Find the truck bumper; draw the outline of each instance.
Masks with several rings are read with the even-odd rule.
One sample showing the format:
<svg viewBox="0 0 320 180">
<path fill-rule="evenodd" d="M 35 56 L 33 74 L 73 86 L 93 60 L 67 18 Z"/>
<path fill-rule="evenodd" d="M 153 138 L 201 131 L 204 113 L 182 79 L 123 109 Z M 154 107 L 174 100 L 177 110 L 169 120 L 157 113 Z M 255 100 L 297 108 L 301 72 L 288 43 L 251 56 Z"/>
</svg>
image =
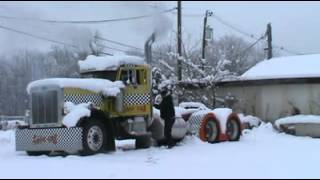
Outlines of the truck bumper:
<svg viewBox="0 0 320 180">
<path fill-rule="evenodd" d="M 71 153 L 76 153 L 82 150 L 83 148 L 82 140 L 83 136 L 83 128 L 46 128 L 42 129 L 16 129 L 16 151 L 35 151 L 33 152 L 40 151 L 61 151 Z"/>
</svg>

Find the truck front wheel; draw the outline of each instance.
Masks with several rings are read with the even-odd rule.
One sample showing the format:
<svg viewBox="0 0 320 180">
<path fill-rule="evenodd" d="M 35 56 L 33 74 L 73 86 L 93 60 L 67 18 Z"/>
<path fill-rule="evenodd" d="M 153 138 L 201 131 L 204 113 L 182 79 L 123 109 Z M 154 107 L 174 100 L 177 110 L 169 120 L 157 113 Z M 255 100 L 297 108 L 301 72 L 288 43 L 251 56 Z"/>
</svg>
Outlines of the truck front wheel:
<svg viewBox="0 0 320 180">
<path fill-rule="evenodd" d="M 94 119 L 89 119 L 91 120 L 86 121 L 83 126 L 83 151 L 80 153 L 83 155 L 92 155 L 98 153 L 105 152 L 103 151 L 107 148 L 105 147 L 108 143 L 107 142 L 107 138 L 108 140 L 106 129 L 103 123 L 98 120 Z"/>
</svg>

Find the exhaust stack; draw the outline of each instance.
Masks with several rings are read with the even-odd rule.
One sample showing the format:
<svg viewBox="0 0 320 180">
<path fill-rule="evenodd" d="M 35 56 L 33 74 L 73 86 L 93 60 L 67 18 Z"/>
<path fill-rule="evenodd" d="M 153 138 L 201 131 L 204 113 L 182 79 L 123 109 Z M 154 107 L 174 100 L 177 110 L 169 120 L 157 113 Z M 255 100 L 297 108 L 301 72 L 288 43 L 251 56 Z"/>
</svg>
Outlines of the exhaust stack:
<svg viewBox="0 0 320 180">
<path fill-rule="evenodd" d="M 155 33 L 152 33 L 152 34 L 147 40 L 144 47 L 145 53 L 146 62 L 149 64 L 151 64 L 152 60 L 152 44 L 154 43 L 155 39 Z"/>
</svg>

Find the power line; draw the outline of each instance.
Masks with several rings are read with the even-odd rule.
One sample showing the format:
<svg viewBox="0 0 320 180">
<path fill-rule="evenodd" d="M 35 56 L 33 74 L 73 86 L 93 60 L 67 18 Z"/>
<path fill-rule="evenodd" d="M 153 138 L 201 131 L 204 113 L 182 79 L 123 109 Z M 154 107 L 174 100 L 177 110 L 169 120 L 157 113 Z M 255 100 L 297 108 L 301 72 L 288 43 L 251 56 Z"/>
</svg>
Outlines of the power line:
<svg viewBox="0 0 320 180">
<path fill-rule="evenodd" d="M 123 21 L 127 21 L 141 19 L 151 17 L 155 15 L 166 13 L 176 10 L 176 8 L 172 8 L 172 9 L 165 10 L 157 13 L 150 14 L 138 16 L 129 17 L 121 18 L 110 19 L 98 20 L 78 21 L 73 21 L 53 20 L 43 19 L 29 18 L 17 17 L 7 16 L 1 15 L 0 18 L 7 19 L 25 20 L 30 21 L 35 21 L 49 23 L 54 23 L 73 24 L 90 24 L 103 23 L 118 22 Z"/>
<path fill-rule="evenodd" d="M 2 29 L 13 32 L 27 36 L 38 39 L 54 43 L 66 46 L 68 46 L 72 47 L 76 49 L 80 49 L 79 46 L 78 46 L 71 44 L 70 44 L 63 42 L 50 39 L 40 36 L 25 32 L 15 29 L 14 29 L 10 27 L 0 25 L 0 29 Z M 100 52 L 103 54 L 112 56 L 113 54 L 108 53 L 104 52 Z"/>
<path fill-rule="evenodd" d="M 144 49 L 140 48 L 130 45 L 120 42 L 104 38 L 100 37 L 95 36 L 97 37 L 96 38 L 101 40 L 104 41 L 119 45 L 124 47 L 131 48 L 137 50 L 142 53 L 144 53 Z M 118 51 L 123 52 L 129 52 L 125 50 L 112 47 L 103 45 L 106 49 L 107 48 Z M 163 55 L 162 54 L 161 52 L 153 51 L 152 53 L 159 55 Z"/>
<path fill-rule="evenodd" d="M 237 32 L 244 35 L 245 36 L 258 40 L 260 38 L 257 38 L 252 34 L 246 32 L 242 30 L 227 22 L 220 17 L 215 14 L 212 17 L 214 18 L 221 23 Z"/>
<path fill-rule="evenodd" d="M 100 40 L 108 42 L 122 46 L 134 49 L 142 51 L 145 51 L 141 48 L 138 48 L 134 46 L 126 44 L 112 40 L 100 37 L 95 36 L 95 38 L 100 39 Z"/>
<path fill-rule="evenodd" d="M 9 27 L 0 25 L 0 29 L 2 29 L 13 32 L 27 36 L 38 39 L 54 43 L 62 45 L 69 46 L 74 48 L 79 49 L 79 47 L 75 45 L 66 43 L 64 42 L 54 40 L 44 37 L 36 35 L 26 32 L 22 31 Z M 115 41 L 99 37 L 98 39 L 104 40 L 110 42 L 121 45 L 127 47 L 133 48 L 143 52 L 143 49 L 139 48 L 129 45 Z M 122 52 L 128 52 L 125 50 L 108 46 L 102 45 L 103 47 L 114 50 Z M 113 55 L 108 53 L 102 52 L 107 55 Z M 157 53 L 156 51 L 155 53 Z"/>
<path fill-rule="evenodd" d="M 252 34 L 246 32 L 242 30 L 227 22 L 220 17 L 215 14 L 214 14 L 213 18 L 214 18 L 221 23 L 239 33 L 251 38 L 258 40 L 258 38 L 257 38 Z M 287 50 L 289 49 L 283 47 L 283 46 L 274 45 L 274 47 L 291 54 L 298 55 L 306 54 L 307 53 L 302 53 L 290 50 Z"/>
<path fill-rule="evenodd" d="M 244 31 L 241 29 L 237 27 L 226 21 L 215 13 L 210 17 L 212 17 L 216 19 L 217 21 L 226 26 L 241 34 L 243 34 L 245 36 L 252 38 L 256 40 L 260 39 L 258 38 L 254 35 L 245 31 Z M 185 16 L 196 17 L 205 16 L 202 14 L 184 14 Z M 198 12 L 198 9 L 191 8 L 187 8 L 187 10 L 197 10 Z"/>
<path fill-rule="evenodd" d="M 274 48 L 276 48 L 280 50 L 284 51 L 290 54 L 299 55 L 304 55 L 305 53 L 296 52 L 296 51 L 289 50 L 281 46 L 274 45 Z"/>
<path fill-rule="evenodd" d="M 203 14 L 196 14 L 182 13 L 182 16 L 185 17 L 202 17 L 205 15 Z M 172 15 L 176 16 L 177 12 L 171 12 L 171 16 Z"/>
<path fill-rule="evenodd" d="M 105 48 L 117 51 L 121 52 L 125 52 L 125 53 L 129 51 L 125 50 L 113 47 L 102 45 L 100 46 L 103 46 Z"/>
<path fill-rule="evenodd" d="M 1 25 L 0 24 L 0 28 L 8 31 L 14 32 L 16 33 L 25 35 L 31 37 L 39 39 L 46 41 L 47 41 L 58 44 L 68 46 L 70 46 L 74 48 L 79 48 L 78 46 L 71 44 L 69 44 L 67 43 L 54 40 L 43 37 L 29 33 L 25 32 L 9 27 Z"/>
<path fill-rule="evenodd" d="M 256 36 L 252 34 L 242 30 L 239 28 L 226 21 L 216 14 L 214 14 L 213 17 L 214 18 L 219 22 L 224 25 L 243 35 L 248 37 L 251 38 L 258 40 L 260 38 L 256 38 Z M 274 45 L 274 47 L 291 54 L 299 55 L 308 54 L 306 53 L 302 53 L 295 51 L 290 50 L 285 48 L 282 46 L 280 46 Z M 184 14 L 184 16 L 195 17 L 199 17 L 204 15 L 198 14 Z"/>
<path fill-rule="evenodd" d="M 262 36 L 259 38 L 249 46 L 243 51 L 239 54 L 240 56 L 241 59 L 242 57 L 243 56 L 252 48 L 259 42 L 265 38 L 265 36 Z"/>
<path fill-rule="evenodd" d="M 113 56 L 113 54 L 104 52 L 99 52 L 102 54 L 106 55 Z"/>
</svg>

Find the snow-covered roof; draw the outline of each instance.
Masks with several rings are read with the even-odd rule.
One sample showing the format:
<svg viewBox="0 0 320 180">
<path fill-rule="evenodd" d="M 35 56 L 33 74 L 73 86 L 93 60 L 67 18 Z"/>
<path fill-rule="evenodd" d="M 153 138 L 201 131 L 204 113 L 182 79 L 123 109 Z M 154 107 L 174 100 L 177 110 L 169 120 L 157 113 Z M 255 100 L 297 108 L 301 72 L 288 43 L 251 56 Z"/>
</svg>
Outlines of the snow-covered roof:
<svg viewBox="0 0 320 180">
<path fill-rule="evenodd" d="M 245 80 L 253 80 L 268 79 L 291 78 L 319 77 L 320 77 L 320 54 L 315 54 L 311 55 L 306 55 L 294 56 L 274 58 L 269 60 L 262 61 L 250 69 L 241 76 L 240 79 Z"/>
<path fill-rule="evenodd" d="M 117 70 L 120 66 L 125 65 L 145 65 L 146 63 L 143 58 L 135 56 L 122 55 L 108 56 L 99 56 L 90 55 L 83 61 L 79 61 L 78 63 L 80 68 L 80 72 L 94 71 L 111 70 Z"/>
<path fill-rule="evenodd" d="M 98 93 L 101 93 L 106 96 L 116 96 L 119 92 L 120 94 L 120 89 L 125 87 L 123 83 L 119 81 L 113 82 L 108 80 L 102 79 L 92 79 L 62 78 L 51 78 L 53 79 L 48 79 L 38 80 L 30 83 L 27 87 L 27 91 L 30 95 L 30 92 L 33 87 L 51 85 L 56 85 L 60 87 L 61 88 L 68 88 L 66 87 L 73 88 L 79 88 L 91 91 Z"/>
</svg>

